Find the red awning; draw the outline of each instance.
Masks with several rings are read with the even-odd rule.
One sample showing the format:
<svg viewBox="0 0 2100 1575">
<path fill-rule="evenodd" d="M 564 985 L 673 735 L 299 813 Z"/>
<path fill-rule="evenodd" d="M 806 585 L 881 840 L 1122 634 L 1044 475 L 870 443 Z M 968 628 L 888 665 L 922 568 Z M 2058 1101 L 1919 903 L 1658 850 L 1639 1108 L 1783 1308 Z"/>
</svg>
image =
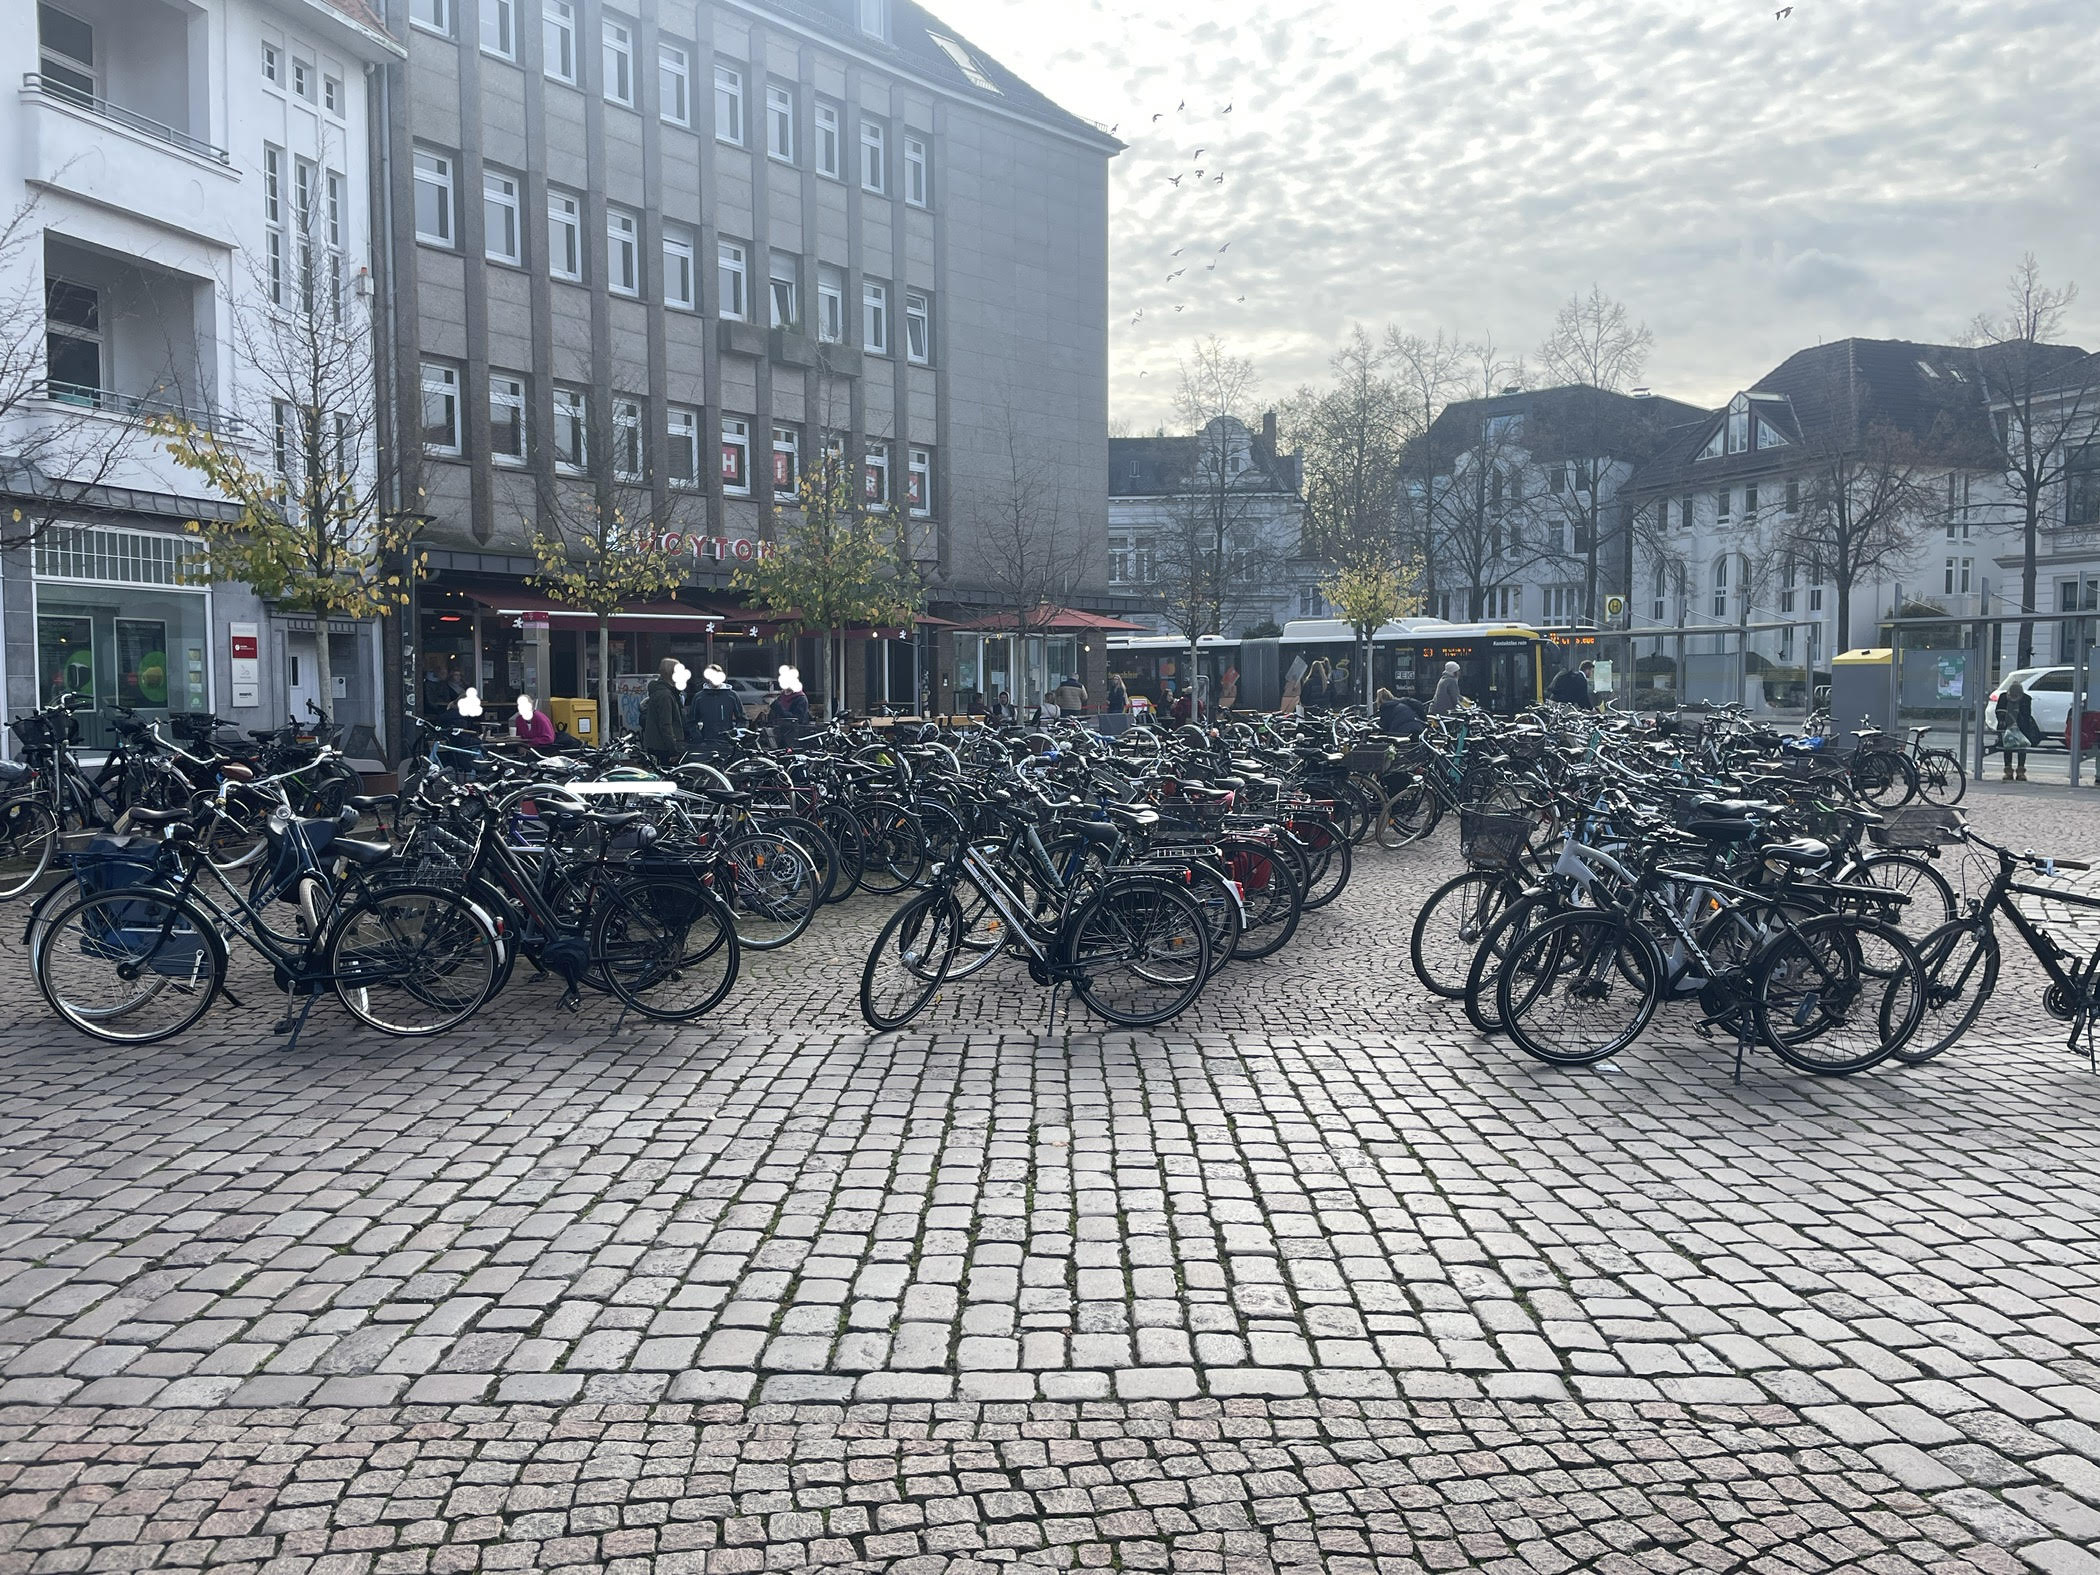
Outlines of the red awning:
<svg viewBox="0 0 2100 1575">
<path fill-rule="evenodd" d="M 1107 616 L 1070 608 L 1047 606 L 1037 608 L 1027 619 L 1030 633 L 1112 632 L 1145 632 L 1144 626 Z M 958 626 L 971 631 L 1015 630 L 1019 621 L 1014 613 L 1008 612 L 995 614 Z"/>
</svg>

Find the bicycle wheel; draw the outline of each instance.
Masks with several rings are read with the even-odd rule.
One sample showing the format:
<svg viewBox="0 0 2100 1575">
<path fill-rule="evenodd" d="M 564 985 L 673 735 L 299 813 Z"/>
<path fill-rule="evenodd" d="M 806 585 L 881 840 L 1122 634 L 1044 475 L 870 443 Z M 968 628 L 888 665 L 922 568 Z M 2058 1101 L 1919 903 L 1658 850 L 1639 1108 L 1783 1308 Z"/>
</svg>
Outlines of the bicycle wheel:
<svg viewBox="0 0 2100 1575">
<path fill-rule="evenodd" d="M 828 804 L 817 810 L 817 821 L 831 839 L 839 854 L 838 875 L 826 898 L 827 903 L 841 903 L 860 889 L 865 865 L 867 836 L 863 824 L 853 812 L 838 804 Z"/>
<path fill-rule="evenodd" d="M 902 1028 L 919 1014 L 941 988 L 956 958 L 963 929 L 963 916 L 952 892 L 937 888 L 915 896 L 896 911 L 884 925 L 868 955 L 862 971 L 860 998 L 864 1020 L 879 1033 Z"/>
<path fill-rule="evenodd" d="M 1210 971 L 1214 974 L 1232 958 L 1245 927 L 1245 917 L 1241 899 L 1234 893 L 1226 876 L 1205 865 L 1196 865 L 1189 868 L 1189 890 L 1204 913 L 1210 938 Z"/>
<path fill-rule="evenodd" d="M 1927 989 L 1924 1019 L 1909 1042 L 1894 1052 L 1896 1059 L 1909 1066 L 1925 1063 L 1955 1044 L 1972 1028 L 1997 987 L 2002 961 L 1998 941 L 1988 923 L 1961 919 L 1942 926 L 1920 943 L 1919 954 L 1926 973 Z"/>
<path fill-rule="evenodd" d="M 1789 1066 L 1816 1075 L 1846 1075 L 1872 1068 L 1904 1045 L 1924 1016 L 1928 986 L 1916 947 L 1894 926 L 1844 914 L 1826 914 L 1792 926 L 1774 940 L 1754 968 L 1750 987 L 1757 1035 Z"/>
<path fill-rule="evenodd" d="M 1300 817 L 1285 823 L 1285 833 L 1297 845 L 1310 868 L 1302 906 L 1309 911 L 1324 907 L 1338 898 L 1347 885 L 1353 869 L 1353 853 L 1349 844 L 1325 818 Z"/>
<path fill-rule="evenodd" d="M 1478 1032 L 1493 1038 L 1505 1031 L 1497 1002 L 1499 977 L 1511 953 L 1533 927 L 1560 911 L 1558 901 L 1551 903 L 1541 897 L 1523 898 L 1509 906 L 1485 931 L 1467 969 L 1463 997 L 1466 1016 Z"/>
<path fill-rule="evenodd" d="M 1376 829 L 1379 846 L 1389 851 L 1421 841 L 1433 832 L 1445 812 L 1442 800 L 1426 782 L 1418 780 L 1383 798 Z"/>
<path fill-rule="evenodd" d="M 59 843 L 58 819 L 48 804 L 38 799 L 18 798 L 0 808 L 0 901 L 11 900 L 29 890 L 48 871 Z"/>
<path fill-rule="evenodd" d="M 861 883 L 864 890 L 880 895 L 891 895 L 918 883 L 927 865 L 927 843 L 916 818 L 901 805 L 888 801 L 865 801 L 856 812 L 866 833 Z"/>
<path fill-rule="evenodd" d="M 1862 800 L 1879 808 L 1894 808 L 1910 801 L 1918 790 L 1918 774 L 1906 756 L 1887 750 L 1861 751 L 1852 762 L 1851 775 L 1854 786 Z"/>
<path fill-rule="evenodd" d="M 1864 918 L 1890 923 L 1917 941 L 1958 917 L 1959 904 L 1952 885 L 1931 861 L 1907 853 L 1884 853 L 1862 858 L 1854 874 L 1854 883 L 1877 887 L 1907 899 L 1900 906 L 1876 902 L 1871 895 L 1849 900 L 1847 905 Z"/>
<path fill-rule="evenodd" d="M 1513 1039 L 1528 1054 L 1555 1066 L 1587 1065 L 1610 1058 L 1632 1043 L 1652 1018 L 1661 997 L 1662 964 L 1654 943 L 1641 928 L 1620 916 L 1582 910 L 1561 915 L 1532 928 L 1514 948 L 1499 975 L 1496 988 L 1498 1014 Z"/>
<path fill-rule="evenodd" d="M 1418 980 L 1435 995 L 1454 1000 L 1465 997 L 1467 976 L 1485 934 L 1518 893 L 1516 882 L 1498 871 L 1468 871 L 1439 887 L 1424 903 L 1413 926 L 1409 956 Z"/>
<path fill-rule="evenodd" d="M 817 869 L 804 847 L 789 837 L 773 832 L 747 832 L 731 840 L 722 851 L 730 874 L 727 897 L 742 945 L 762 952 L 786 946 L 807 931 L 818 905 L 819 887 Z"/>
<path fill-rule="evenodd" d="M 404 885 L 368 888 L 336 919 L 319 954 L 338 1000 L 358 1020 L 391 1036 L 420 1037 L 444 1032 L 471 1017 L 495 990 L 502 970 L 502 948 L 490 917 L 464 896 L 438 887 Z"/>
<path fill-rule="evenodd" d="M 1233 951 L 1239 960 L 1257 960 L 1275 954 L 1293 938 L 1303 913 L 1302 892 L 1292 863 L 1261 842 L 1229 840 L 1221 845 L 1230 877 L 1239 883 L 1246 912 L 1245 925 Z"/>
<path fill-rule="evenodd" d="M 696 878 L 654 874 L 628 880 L 607 893 L 591 937 L 591 955 L 624 1005 L 660 1021 L 689 1021 L 716 1007 L 728 994 L 740 971 L 739 943 L 733 916 Z"/>
<path fill-rule="evenodd" d="M 1209 935 L 1200 905 L 1179 886 L 1143 876 L 1114 880 L 1085 902 L 1067 925 L 1060 955 L 1077 995 L 1099 1016 L 1121 1027 L 1151 1026 L 1174 1018 L 1198 997 L 1210 973 Z"/>
<path fill-rule="evenodd" d="M 224 981 L 226 959 L 209 921 L 196 907 L 168 892 L 139 888 L 86 895 L 54 915 L 43 928 L 35 953 L 34 977 L 48 1005 L 74 1028 L 109 1043 L 151 1044 L 184 1032 L 204 1015 Z"/>
<path fill-rule="evenodd" d="M 840 854 L 828 834 L 814 822 L 794 816 L 776 816 L 761 824 L 760 829 L 792 838 L 812 861 L 817 881 L 817 905 L 821 907 L 830 901 L 840 873 Z"/>
<path fill-rule="evenodd" d="M 1961 761 L 1954 752 L 1940 749 L 1922 751 L 1915 764 L 1918 780 L 1918 792 L 1923 799 L 1933 804 L 1950 807 L 1960 803 L 1965 794 L 1968 779 Z"/>
</svg>

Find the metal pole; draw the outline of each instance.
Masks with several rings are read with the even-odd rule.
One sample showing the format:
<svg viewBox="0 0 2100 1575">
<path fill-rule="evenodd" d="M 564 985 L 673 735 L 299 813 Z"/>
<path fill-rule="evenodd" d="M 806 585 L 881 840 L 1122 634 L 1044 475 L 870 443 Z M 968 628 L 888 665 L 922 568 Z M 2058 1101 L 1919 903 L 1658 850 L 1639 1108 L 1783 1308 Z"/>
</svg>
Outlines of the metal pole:
<svg viewBox="0 0 2100 1575">
<path fill-rule="evenodd" d="M 1971 626 L 1972 662 L 1970 677 L 1979 680 L 1974 693 L 1965 693 L 1963 713 L 1965 727 L 1977 702 L 1986 698 L 1989 692 L 1988 663 L 1985 653 L 1985 623 L 1980 618 Z M 1975 714 L 1976 730 L 1970 777 L 1980 780 L 1984 771 L 1986 738 L 1989 731 L 1988 718 L 1979 710 Z"/>
<path fill-rule="evenodd" d="M 2092 657 L 2091 624 L 2089 620 L 2081 618 L 2076 622 L 2074 637 L 2078 654 L 2075 668 L 2068 725 L 2069 735 L 2069 785 L 2075 789 L 2081 785 L 2084 723 Z"/>
</svg>

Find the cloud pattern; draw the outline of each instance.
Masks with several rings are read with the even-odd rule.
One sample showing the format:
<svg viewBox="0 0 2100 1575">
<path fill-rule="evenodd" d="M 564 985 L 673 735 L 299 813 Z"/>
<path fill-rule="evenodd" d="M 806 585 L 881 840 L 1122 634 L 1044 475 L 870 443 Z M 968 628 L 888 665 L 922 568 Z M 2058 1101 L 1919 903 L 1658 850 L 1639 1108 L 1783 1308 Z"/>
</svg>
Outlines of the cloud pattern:
<svg viewBox="0 0 2100 1575">
<path fill-rule="evenodd" d="M 1535 345 L 1568 294 L 1599 281 L 1657 333 L 1648 379 L 1661 392 L 1713 404 L 1801 346 L 1842 336 L 1946 338 L 1996 298 L 2019 253 L 2033 249 L 2052 278 L 2078 277 L 2100 250 L 2100 56 L 2090 48 L 2094 0 L 1799 0 L 1783 21 L 1771 0 L 996 0 L 931 0 L 952 24 L 1070 109 L 1119 128 L 1131 148 L 1112 165 L 1111 408 L 1140 428 L 1165 419 L 1175 364 L 1193 338 L 1211 333 L 1254 361 L 1272 398 L 1323 374 L 1327 356 L 1353 321 L 1492 335 L 1514 349 Z"/>
</svg>

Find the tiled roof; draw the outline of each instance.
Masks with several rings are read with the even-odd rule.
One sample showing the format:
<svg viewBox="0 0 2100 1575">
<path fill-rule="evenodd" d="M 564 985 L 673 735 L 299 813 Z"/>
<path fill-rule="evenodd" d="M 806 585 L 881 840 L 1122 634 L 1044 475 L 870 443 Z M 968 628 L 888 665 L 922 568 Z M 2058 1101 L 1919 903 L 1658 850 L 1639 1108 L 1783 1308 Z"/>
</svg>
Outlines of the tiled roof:
<svg viewBox="0 0 2100 1575">
<path fill-rule="evenodd" d="M 1190 436 L 1157 436 L 1140 438 L 1110 438 L 1109 443 L 1110 466 L 1109 491 L 1111 497 L 1156 497 L 1176 493 L 1197 459 L 1199 438 Z M 1302 464 L 1298 454 L 1270 455 L 1259 431 L 1250 430 L 1253 480 L 1267 483 L 1262 490 L 1295 495 L 1302 485 Z"/>
<path fill-rule="evenodd" d="M 377 33 L 390 36 L 377 8 L 367 0 L 324 0 L 327 4 L 359 24 Z"/>
<path fill-rule="evenodd" d="M 1547 463 L 1574 458 L 1603 458 L 1599 441 L 1608 443 L 1611 455 L 1634 460 L 1645 458 L 1664 432 L 1683 421 L 1705 417 L 1698 407 L 1660 396 L 1621 394 L 1583 385 L 1565 385 L 1453 402 L 1442 411 L 1428 434 L 1442 466 L 1481 443 L 1485 423 L 1499 417 L 1522 417 L 1526 426 L 1510 440 L 1534 461 Z"/>
</svg>

